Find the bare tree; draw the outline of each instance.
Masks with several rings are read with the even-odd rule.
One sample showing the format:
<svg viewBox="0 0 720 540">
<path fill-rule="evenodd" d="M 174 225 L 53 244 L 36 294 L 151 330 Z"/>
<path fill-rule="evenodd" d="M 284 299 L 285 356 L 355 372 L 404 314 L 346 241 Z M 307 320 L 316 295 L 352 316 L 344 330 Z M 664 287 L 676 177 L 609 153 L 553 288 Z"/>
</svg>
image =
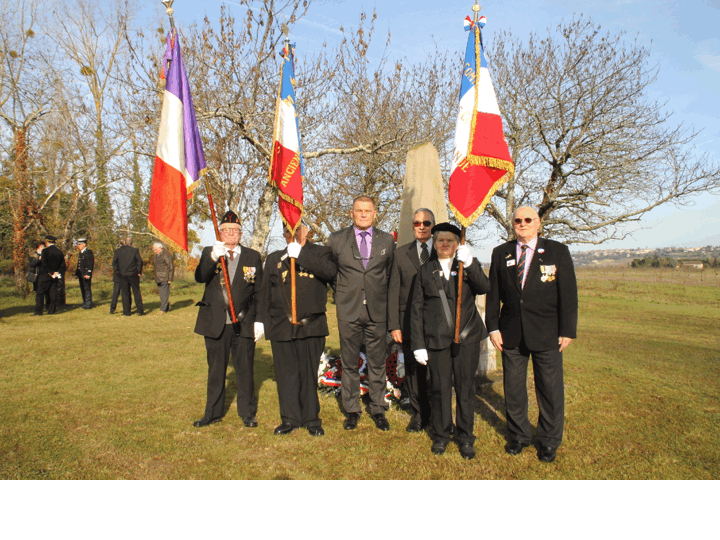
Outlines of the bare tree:
<svg viewBox="0 0 720 540">
<path fill-rule="evenodd" d="M 517 206 L 531 204 L 536 206 L 543 221 L 544 235 L 572 243 L 599 243 L 627 236 L 625 224 L 639 221 L 645 213 L 662 204 L 686 205 L 694 194 L 720 191 L 720 168 L 694 146 L 697 130 L 674 125 L 664 103 L 652 99 L 649 94 L 658 70 L 649 64 L 649 50 L 636 42 L 627 42 L 624 34 L 600 34 L 600 28 L 580 15 L 542 37 L 533 32 L 525 41 L 507 32 L 500 35 L 490 56 L 500 107 L 505 120 L 506 135 L 516 166 L 515 177 L 499 191 L 488 206 L 488 214 L 508 239 L 512 236 L 511 214 Z"/>
</svg>

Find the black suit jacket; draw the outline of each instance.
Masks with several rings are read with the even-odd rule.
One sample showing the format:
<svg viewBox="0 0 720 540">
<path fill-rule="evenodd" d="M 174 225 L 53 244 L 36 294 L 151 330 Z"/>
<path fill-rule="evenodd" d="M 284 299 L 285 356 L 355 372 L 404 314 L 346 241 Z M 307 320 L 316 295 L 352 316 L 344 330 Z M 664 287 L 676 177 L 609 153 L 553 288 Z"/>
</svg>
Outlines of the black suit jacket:
<svg viewBox="0 0 720 540">
<path fill-rule="evenodd" d="M 62 251 L 54 245 L 50 245 L 42 250 L 40 257 L 40 263 L 37 270 L 38 274 L 38 282 L 49 281 L 53 279 L 51 275 L 56 272 L 64 274 L 66 270 L 66 264 Z"/>
<path fill-rule="evenodd" d="M 520 288 L 517 273 L 516 241 L 511 241 L 496 247 L 493 251 L 490 272 L 491 289 L 486 299 L 486 323 L 489 331 L 500 330 L 505 347 L 518 348 L 522 337 L 530 350 L 541 351 L 557 349 L 559 336 L 575 338 L 577 329 L 578 303 L 576 277 L 569 249 L 560 242 L 539 238 L 528 272 L 524 288 Z"/>
<path fill-rule="evenodd" d="M 208 337 L 217 338 L 221 335 L 225 326 L 227 310 L 221 285 L 222 269 L 220 260 L 214 262 L 211 257 L 212 245 L 203 249 L 199 264 L 195 272 L 195 280 L 200 283 L 205 283 L 205 289 L 196 321 L 195 333 Z M 246 315 L 241 322 L 241 337 L 254 338 L 254 323 L 256 319 L 256 308 L 263 276 L 263 270 L 260 254 L 255 250 L 242 246 L 235 275 L 231 285 L 232 296 L 236 314 L 240 314 L 243 310 L 247 309 Z"/>
<path fill-rule="evenodd" d="M 437 284 L 434 275 L 436 271 L 443 271 L 436 256 L 421 266 L 416 277 L 411 305 L 411 341 L 413 351 L 420 349 L 445 349 L 450 347 L 455 335 L 456 304 L 458 285 L 457 273 L 458 263 L 456 258 L 453 262 L 449 279 L 445 276 L 440 278 L 447 298 L 452 318 L 452 327 L 448 324 Z M 487 293 L 490 287 L 490 283 L 479 262 L 475 258 L 469 268 L 464 269 L 460 326 L 462 332 L 470 322 L 469 332 L 463 342 L 472 343 L 486 338 L 488 333 L 475 304 L 475 296 Z"/>
<path fill-rule="evenodd" d="M 298 320 L 308 319 L 297 334 L 297 338 L 328 336 L 326 312 L 328 285 L 335 276 L 337 269 L 332 257 L 332 250 L 328 247 L 306 242 L 296 260 L 296 304 Z M 287 249 L 272 252 L 266 259 L 259 305 L 259 315 L 263 320 L 266 338 L 272 341 L 292 341 L 291 306 L 291 290 L 290 259 L 287 255 Z"/>
<path fill-rule="evenodd" d="M 388 285 L 395 247 L 393 236 L 374 227 L 370 257 L 366 268 L 363 267 L 353 225 L 332 234 L 327 243 L 332 250 L 334 262 L 338 265 L 334 283 L 338 320 L 352 322 L 359 318 L 363 309 L 363 299 L 366 298 L 368 311 L 373 322 L 382 322 L 387 320 Z"/>
<path fill-rule="evenodd" d="M 78 278 L 83 278 L 86 276 L 92 277 L 92 273 L 94 268 L 94 255 L 91 250 L 86 248 L 86 249 L 78 254 L 78 259 L 77 266 L 75 274 Z"/>
<path fill-rule="evenodd" d="M 112 263 L 112 267 L 115 274 L 126 277 L 142 275 L 143 262 L 138 249 L 132 246 L 124 245 L 115 250 Z"/>
<path fill-rule="evenodd" d="M 398 248 L 394 253 L 389 284 L 388 309 L 388 331 L 399 330 L 410 332 L 410 310 L 413 293 L 413 287 L 416 275 L 421 265 L 417 250 L 417 240 L 413 241 Z M 436 252 L 434 246 L 430 252 L 430 258 L 436 257 Z"/>
</svg>

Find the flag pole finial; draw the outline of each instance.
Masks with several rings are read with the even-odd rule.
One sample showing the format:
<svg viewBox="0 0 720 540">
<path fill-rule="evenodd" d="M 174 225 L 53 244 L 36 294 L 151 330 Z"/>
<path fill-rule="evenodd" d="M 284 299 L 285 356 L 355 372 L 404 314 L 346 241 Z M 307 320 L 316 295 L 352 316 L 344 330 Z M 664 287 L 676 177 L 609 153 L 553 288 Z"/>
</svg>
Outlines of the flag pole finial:
<svg viewBox="0 0 720 540">
<path fill-rule="evenodd" d="M 173 17 L 174 10 L 172 7 L 174 0 L 162 0 L 162 4 L 166 6 L 166 12 L 170 20 L 171 28 L 175 28 L 175 25 Z"/>
<path fill-rule="evenodd" d="M 474 13 L 474 22 L 477 23 L 478 21 L 479 15 L 480 9 L 481 11 L 481 6 L 476 2 L 472 7 L 472 9 Z"/>
</svg>

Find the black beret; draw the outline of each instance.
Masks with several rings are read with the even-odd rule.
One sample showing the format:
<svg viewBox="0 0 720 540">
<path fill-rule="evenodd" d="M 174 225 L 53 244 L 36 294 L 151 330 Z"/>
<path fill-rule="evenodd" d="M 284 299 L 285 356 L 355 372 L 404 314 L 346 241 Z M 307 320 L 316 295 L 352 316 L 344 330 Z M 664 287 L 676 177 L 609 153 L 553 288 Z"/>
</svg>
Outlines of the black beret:
<svg viewBox="0 0 720 540">
<path fill-rule="evenodd" d="M 459 238 L 461 235 L 461 230 L 456 226 L 448 222 L 445 222 L 436 224 L 432 229 L 430 233 L 434 234 L 437 232 L 451 232 L 455 234 Z"/>
<path fill-rule="evenodd" d="M 228 211 L 222 218 L 220 225 L 229 223 L 234 224 L 238 224 L 239 226 L 240 222 L 238 216 L 234 212 L 230 211 Z"/>
<path fill-rule="evenodd" d="M 54 242 L 58 239 L 54 236 L 49 234 L 45 236 L 45 239 L 51 242 Z"/>
</svg>

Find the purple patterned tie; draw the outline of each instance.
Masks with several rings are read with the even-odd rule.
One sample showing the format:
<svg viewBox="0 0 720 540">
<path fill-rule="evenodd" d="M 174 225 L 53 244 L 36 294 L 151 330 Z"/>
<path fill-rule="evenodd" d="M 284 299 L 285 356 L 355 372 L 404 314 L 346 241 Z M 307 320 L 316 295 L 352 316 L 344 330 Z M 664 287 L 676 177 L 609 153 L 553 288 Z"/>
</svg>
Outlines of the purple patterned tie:
<svg viewBox="0 0 720 540">
<path fill-rule="evenodd" d="M 360 256 L 361 254 L 363 268 L 367 267 L 369 256 L 368 247 L 366 237 L 370 234 L 366 231 L 362 231 L 360 234 L 361 238 L 360 247 Z"/>
</svg>

